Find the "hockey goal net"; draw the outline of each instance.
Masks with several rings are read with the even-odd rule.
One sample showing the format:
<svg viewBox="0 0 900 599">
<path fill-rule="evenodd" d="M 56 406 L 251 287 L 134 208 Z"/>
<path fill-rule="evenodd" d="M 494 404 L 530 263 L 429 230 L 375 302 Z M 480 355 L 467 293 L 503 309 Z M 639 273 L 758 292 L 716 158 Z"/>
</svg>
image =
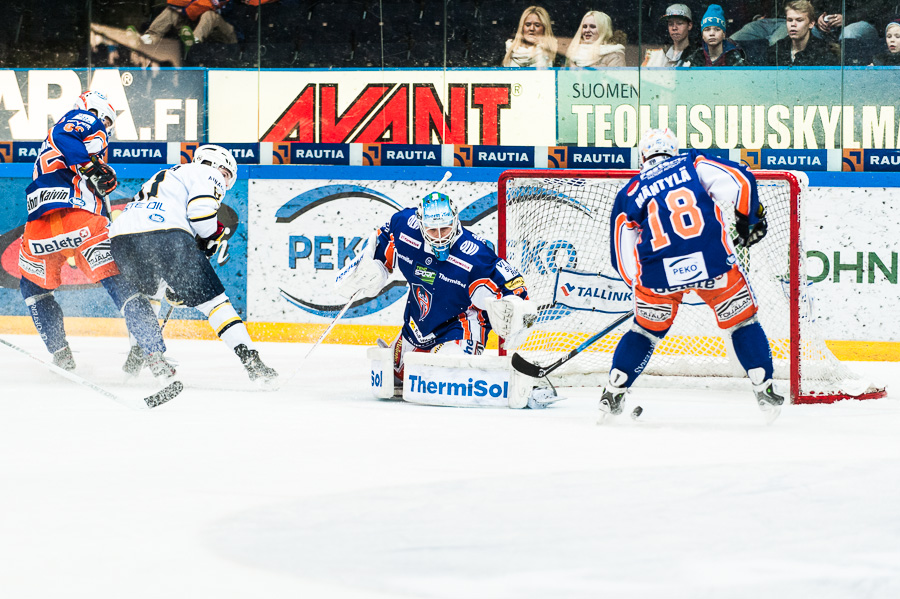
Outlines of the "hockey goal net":
<svg viewBox="0 0 900 599">
<path fill-rule="evenodd" d="M 612 265 L 610 258 L 610 212 L 617 192 L 637 171 L 516 170 L 503 172 L 498 182 L 498 253 L 522 272 L 531 298 L 539 305 L 539 318 L 527 334 L 505 341 L 504 352 L 517 351 L 530 361 L 546 364 L 558 359 L 633 307 L 633 296 Z M 768 235 L 750 249 L 738 248 L 738 256 L 759 303 L 758 317 L 769 338 L 775 365 L 775 378 L 788 382 L 793 403 L 828 403 L 847 398 L 867 399 L 885 396 L 885 391 L 858 376 L 832 354 L 816 326 L 813 296 L 806 279 L 801 210 L 806 178 L 801 172 L 755 171 L 760 198 L 767 210 Z M 702 386 L 716 386 L 716 381 L 746 377 L 732 350 L 729 335 L 717 327 L 714 314 L 694 293 L 688 293 L 666 338 L 658 345 L 639 383 L 646 378 L 662 384 L 691 381 Z M 556 384 L 581 386 L 605 384 L 615 346 L 629 325 L 625 323 L 549 376 Z M 733 237 L 733 206 L 721 210 Z"/>
</svg>

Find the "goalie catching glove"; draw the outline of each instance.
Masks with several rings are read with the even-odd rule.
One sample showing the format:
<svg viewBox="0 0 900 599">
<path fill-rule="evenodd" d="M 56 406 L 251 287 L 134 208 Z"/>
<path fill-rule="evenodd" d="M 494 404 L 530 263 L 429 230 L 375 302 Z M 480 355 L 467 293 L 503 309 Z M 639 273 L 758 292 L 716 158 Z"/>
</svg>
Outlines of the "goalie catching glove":
<svg viewBox="0 0 900 599">
<path fill-rule="evenodd" d="M 537 312 L 534 302 L 523 299 L 516 295 L 510 295 L 497 299 L 493 299 L 488 302 L 486 308 L 491 326 L 500 337 L 507 337 L 533 325 L 537 317 Z"/>
<path fill-rule="evenodd" d="M 113 168 L 107 164 L 103 163 L 97 156 L 91 156 L 91 163 L 79 168 L 80 173 L 83 176 L 90 191 L 96 195 L 101 195 L 105 196 L 111 193 L 117 186 L 117 177 Z"/>
<path fill-rule="evenodd" d="M 335 289 L 338 294 L 349 299 L 358 291 L 363 290 L 363 297 L 373 297 L 379 293 L 386 283 L 388 276 L 387 268 L 379 261 L 374 259 L 376 241 L 374 236 L 367 240 L 364 246 L 356 256 L 337 276 L 335 282 Z"/>
<path fill-rule="evenodd" d="M 737 236 L 734 241 L 736 245 L 743 247 L 748 248 L 762 240 L 765 236 L 767 232 L 767 228 L 766 211 L 763 205 L 759 204 L 757 210 L 758 221 L 750 230 L 749 217 L 735 210 L 736 221 L 735 226 Z"/>
</svg>

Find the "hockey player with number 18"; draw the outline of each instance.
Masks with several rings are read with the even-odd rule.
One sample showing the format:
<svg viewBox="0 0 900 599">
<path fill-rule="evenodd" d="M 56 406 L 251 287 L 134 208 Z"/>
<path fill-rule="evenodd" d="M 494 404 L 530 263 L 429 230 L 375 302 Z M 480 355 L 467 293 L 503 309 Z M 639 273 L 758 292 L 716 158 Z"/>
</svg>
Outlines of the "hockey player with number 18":
<svg viewBox="0 0 900 599">
<path fill-rule="evenodd" d="M 711 158 L 696 149 L 679 155 L 677 139 L 669 129 L 648 129 L 640 143 L 641 173 L 630 180 L 617 194 L 611 215 L 611 259 L 624 281 L 634 289 L 635 315 L 631 329 L 622 337 L 615 350 L 608 382 L 600 402 L 601 420 L 622 412 L 626 390 L 631 387 L 650 359 L 654 349 L 672 325 L 685 294 L 693 291 L 714 311 L 719 328 L 729 331 L 736 356 L 751 380 L 758 404 L 770 423 L 778 416 L 784 398 L 773 391 L 773 361 L 768 340 L 756 316 L 758 308 L 755 296 L 735 254 L 734 242 L 748 248 L 765 237 L 767 226 L 764 207 L 759 202 L 755 178 L 746 167 L 730 161 Z M 732 243 L 721 212 L 714 198 L 721 204 L 734 205 L 737 237 Z"/>
<path fill-rule="evenodd" d="M 425 195 L 418 207 L 399 211 L 369 239 L 354 260 L 343 269 L 336 279 L 336 290 L 348 299 L 361 290 L 364 298 L 375 296 L 383 288 L 390 272 L 397 268 L 409 284 L 402 331 L 392 345 L 396 386 L 403 383 L 404 353 L 413 352 L 480 355 L 492 327 L 501 337 L 523 327 L 523 317 L 530 309 L 524 280 L 518 271 L 494 252 L 482 239 L 460 225 L 456 205 L 446 194 L 436 191 Z"/>
</svg>

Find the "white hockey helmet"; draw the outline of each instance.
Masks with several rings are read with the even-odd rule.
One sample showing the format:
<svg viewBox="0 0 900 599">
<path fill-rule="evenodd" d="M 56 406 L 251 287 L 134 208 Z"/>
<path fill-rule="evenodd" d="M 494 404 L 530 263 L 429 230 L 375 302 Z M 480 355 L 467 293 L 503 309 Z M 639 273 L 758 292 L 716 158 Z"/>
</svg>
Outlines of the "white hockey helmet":
<svg viewBox="0 0 900 599">
<path fill-rule="evenodd" d="M 450 249 L 462 232 L 459 222 L 458 211 L 453 201 L 445 194 L 435 191 L 423 196 L 417 215 L 423 236 L 430 245 L 437 259 L 442 262 L 448 258 Z"/>
<path fill-rule="evenodd" d="M 89 90 L 80 95 L 76 100 L 73 108 L 88 111 L 95 111 L 99 119 L 104 122 L 108 132 L 111 133 L 114 127 L 117 114 L 114 108 L 102 92 Z"/>
<path fill-rule="evenodd" d="M 192 162 L 197 163 L 205 164 L 217 169 L 222 168 L 226 170 L 229 174 L 226 178 L 226 189 L 231 189 L 236 181 L 237 177 L 237 164 L 235 159 L 229 150 L 217 145 L 209 144 L 198 147 L 194 153 Z"/>
<path fill-rule="evenodd" d="M 677 155 L 679 151 L 679 147 L 678 140 L 674 133 L 668 128 L 660 129 L 648 129 L 644 134 L 639 145 L 639 152 L 642 169 L 652 166 L 664 160 L 666 158 L 660 158 L 656 160 L 650 160 L 659 157 L 672 157 Z"/>
</svg>

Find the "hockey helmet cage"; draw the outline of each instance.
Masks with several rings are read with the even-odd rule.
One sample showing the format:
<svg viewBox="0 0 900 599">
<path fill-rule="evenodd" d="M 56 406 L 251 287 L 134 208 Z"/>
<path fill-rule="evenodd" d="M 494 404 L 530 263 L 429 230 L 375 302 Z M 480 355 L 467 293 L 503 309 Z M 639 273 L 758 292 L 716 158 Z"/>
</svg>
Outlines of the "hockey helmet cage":
<svg viewBox="0 0 900 599">
<path fill-rule="evenodd" d="M 206 164 L 216 169 L 223 168 L 230 173 L 230 177 L 226 177 L 226 189 L 231 189 L 236 181 L 237 177 L 237 164 L 235 159 L 229 150 L 217 145 L 209 144 L 198 147 L 194 153 L 192 162 L 197 163 Z"/>
<path fill-rule="evenodd" d="M 107 98 L 102 92 L 89 90 L 80 95 L 76 100 L 73 108 L 88 111 L 95 110 L 100 121 L 109 120 L 109 125 L 106 126 L 108 132 L 112 132 L 115 124 L 117 114 L 116 111 Z"/>
<path fill-rule="evenodd" d="M 668 128 L 662 128 L 660 129 L 648 129 L 644 134 L 640 142 L 639 151 L 642 168 L 646 165 L 648 167 L 653 165 L 647 163 L 653 158 L 661 156 L 672 157 L 677 155 L 679 151 L 679 145 L 678 140 L 674 133 Z M 654 165 L 662 160 L 654 160 Z"/>
<path fill-rule="evenodd" d="M 449 250 L 461 234 L 461 228 L 459 223 L 458 212 L 453 201 L 445 194 L 436 191 L 428 194 L 422 198 L 421 204 L 417 211 L 420 228 L 425 241 L 429 243 L 437 259 L 444 262 L 449 256 Z"/>
</svg>

